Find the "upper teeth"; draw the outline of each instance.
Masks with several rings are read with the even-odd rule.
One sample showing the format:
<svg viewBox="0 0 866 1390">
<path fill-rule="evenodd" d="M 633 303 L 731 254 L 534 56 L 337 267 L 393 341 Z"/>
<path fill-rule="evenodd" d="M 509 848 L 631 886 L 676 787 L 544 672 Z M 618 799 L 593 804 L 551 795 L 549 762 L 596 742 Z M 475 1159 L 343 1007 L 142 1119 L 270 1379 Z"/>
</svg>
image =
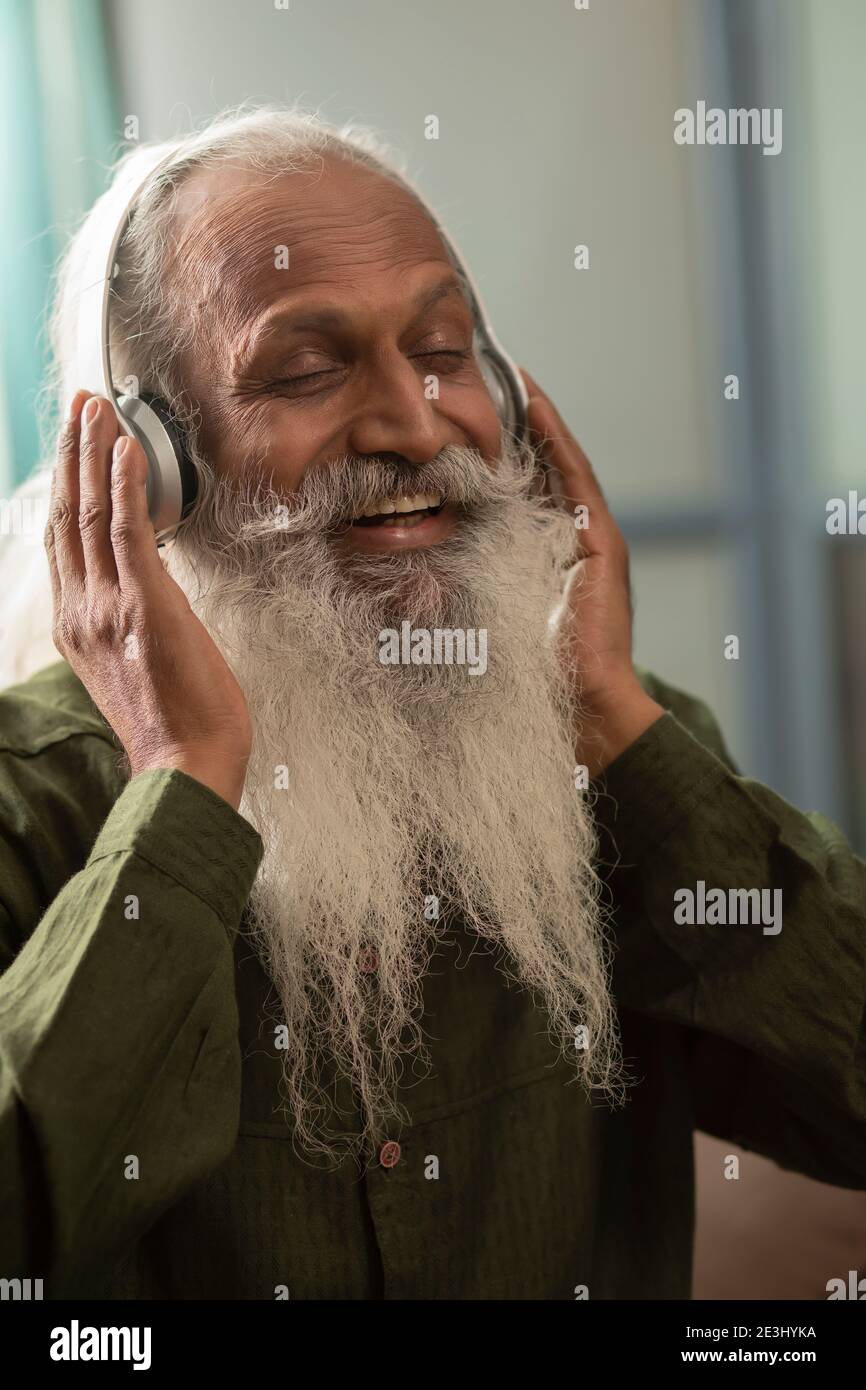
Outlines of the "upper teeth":
<svg viewBox="0 0 866 1390">
<path fill-rule="evenodd" d="M 441 502 L 441 495 L 437 493 L 421 494 L 400 498 L 396 502 L 383 498 L 374 499 L 359 515 L 365 517 L 387 514 L 410 512 L 439 506 Z"/>
</svg>

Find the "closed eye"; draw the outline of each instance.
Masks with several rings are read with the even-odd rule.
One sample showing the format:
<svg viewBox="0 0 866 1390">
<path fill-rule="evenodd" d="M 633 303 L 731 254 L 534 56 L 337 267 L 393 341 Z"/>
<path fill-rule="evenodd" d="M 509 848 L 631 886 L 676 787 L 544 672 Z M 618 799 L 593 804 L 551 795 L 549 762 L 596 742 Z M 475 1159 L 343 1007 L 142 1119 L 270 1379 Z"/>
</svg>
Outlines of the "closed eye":
<svg viewBox="0 0 866 1390">
<path fill-rule="evenodd" d="M 267 391 L 277 393 L 282 388 L 289 388 L 300 385 L 322 381 L 328 378 L 341 375 L 346 368 L 341 367 L 329 369 L 321 369 L 314 372 L 278 379 L 268 384 Z M 471 348 L 465 349 L 432 349 L 411 355 L 413 360 L 450 360 L 455 366 L 471 359 L 473 354 Z"/>
<path fill-rule="evenodd" d="M 314 372 L 278 379 L 269 383 L 265 389 L 269 392 L 277 392 L 282 388 L 287 388 L 299 384 L 318 381 L 325 378 L 342 374 L 344 368 L 335 368 L 333 369 L 321 369 Z"/>
<path fill-rule="evenodd" d="M 435 350 L 427 350 L 413 355 L 413 359 L 451 359 L 455 364 L 469 360 L 472 355 L 471 349 L 437 349 Z"/>
</svg>

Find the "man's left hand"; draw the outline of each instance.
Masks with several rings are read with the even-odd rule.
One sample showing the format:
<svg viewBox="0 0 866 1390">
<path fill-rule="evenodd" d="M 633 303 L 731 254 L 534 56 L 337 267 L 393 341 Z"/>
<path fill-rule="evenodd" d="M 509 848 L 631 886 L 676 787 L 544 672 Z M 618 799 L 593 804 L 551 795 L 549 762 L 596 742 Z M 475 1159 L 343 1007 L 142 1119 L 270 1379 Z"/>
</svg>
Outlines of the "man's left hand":
<svg viewBox="0 0 866 1390">
<path fill-rule="evenodd" d="M 575 518 L 576 562 L 568 575 L 559 625 L 563 656 L 579 693 L 581 726 L 576 732 L 578 759 L 594 778 L 664 713 L 664 709 L 644 691 L 632 662 L 632 611 L 628 547 L 609 509 L 589 461 L 550 399 L 525 370 L 521 371 L 529 393 L 528 419 L 533 438 L 547 462 L 560 477 L 549 481 L 550 495 Z"/>
</svg>

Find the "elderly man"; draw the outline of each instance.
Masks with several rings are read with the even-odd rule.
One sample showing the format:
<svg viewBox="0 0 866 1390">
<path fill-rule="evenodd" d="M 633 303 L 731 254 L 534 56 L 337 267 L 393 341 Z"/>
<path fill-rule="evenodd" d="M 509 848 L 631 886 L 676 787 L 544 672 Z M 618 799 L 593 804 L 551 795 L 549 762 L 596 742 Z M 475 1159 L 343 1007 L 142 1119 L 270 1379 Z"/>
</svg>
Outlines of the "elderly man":
<svg viewBox="0 0 866 1390">
<path fill-rule="evenodd" d="M 427 213 L 364 142 L 305 117 L 266 109 L 226 120 L 179 146 L 169 174 L 143 195 L 121 250 L 111 327 L 118 370 L 169 401 L 186 428 L 200 492 L 195 510 L 161 559 L 147 512 L 143 450 L 119 434 L 111 404 L 79 390 L 61 430 L 46 539 L 53 589 L 55 643 L 65 658 L 0 696 L 0 774 L 3 1273 L 44 1278 L 51 1296 L 178 1298 L 688 1298 L 693 1216 L 692 1134 L 697 1125 L 831 1184 L 866 1187 L 866 1087 L 863 1068 L 866 868 L 831 825 L 738 774 L 707 708 L 632 665 L 627 551 L 587 461 L 549 400 L 529 378 L 532 446 L 504 432 L 472 349 L 472 321 L 463 286 Z M 76 309 L 62 280 L 54 337 L 60 377 L 69 388 Z M 436 660 L 435 633 L 462 633 L 478 661 Z"/>
</svg>

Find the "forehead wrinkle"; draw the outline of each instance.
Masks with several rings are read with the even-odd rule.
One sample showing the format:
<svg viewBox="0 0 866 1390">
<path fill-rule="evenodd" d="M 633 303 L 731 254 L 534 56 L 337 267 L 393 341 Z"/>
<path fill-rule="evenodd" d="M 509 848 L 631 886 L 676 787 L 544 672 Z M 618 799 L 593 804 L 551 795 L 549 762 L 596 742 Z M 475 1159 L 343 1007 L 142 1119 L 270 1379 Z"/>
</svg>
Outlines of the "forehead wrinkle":
<svg viewBox="0 0 866 1390">
<path fill-rule="evenodd" d="M 248 311 L 255 308 L 255 275 L 261 276 L 265 254 L 268 266 L 274 266 L 275 246 L 284 244 L 284 229 L 274 215 L 273 206 L 251 206 L 240 198 L 230 202 L 222 199 L 219 206 L 208 208 L 206 214 L 191 218 L 178 244 L 175 259 L 180 277 L 197 290 L 192 295 L 199 318 L 210 317 L 215 302 L 229 323 L 243 321 Z"/>
<path fill-rule="evenodd" d="M 281 289 L 298 289 L 313 284 L 338 286 L 361 268 L 380 265 L 400 271 L 424 260 L 440 258 L 447 263 L 448 258 L 438 234 L 431 225 L 431 236 L 417 237 L 417 223 L 393 213 L 382 214 L 375 224 L 359 225 L 354 217 L 312 216 L 303 222 L 294 218 L 290 226 L 283 220 L 263 218 L 234 245 L 225 247 L 218 275 L 239 287 L 249 285 L 261 292 L 270 280 Z M 278 271 L 273 263 L 276 245 L 288 246 L 289 267 Z M 245 294 L 242 301 L 253 313 L 256 309 L 255 294 Z"/>
<path fill-rule="evenodd" d="M 323 236 L 330 237 L 338 250 L 363 251 L 363 241 L 414 239 L 441 245 L 435 226 L 425 211 L 403 190 L 376 175 L 363 180 L 361 195 L 355 187 L 341 194 L 339 179 L 323 187 L 329 196 L 323 199 L 321 182 L 317 182 L 311 195 L 297 194 L 297 185 L 290 187 L 295 196 L 288 200 L 284 183 L 280 190 L 270 181 L 204 200 L 185 220 L 176 239 L 177 253 L 181 259 L 200 250 L 211 256 L 216 272 L 237 272 L 241 264 L 266 250 L 270 264 L 275 244 L 299 250 L 318 243 Z"/>
</svg>

